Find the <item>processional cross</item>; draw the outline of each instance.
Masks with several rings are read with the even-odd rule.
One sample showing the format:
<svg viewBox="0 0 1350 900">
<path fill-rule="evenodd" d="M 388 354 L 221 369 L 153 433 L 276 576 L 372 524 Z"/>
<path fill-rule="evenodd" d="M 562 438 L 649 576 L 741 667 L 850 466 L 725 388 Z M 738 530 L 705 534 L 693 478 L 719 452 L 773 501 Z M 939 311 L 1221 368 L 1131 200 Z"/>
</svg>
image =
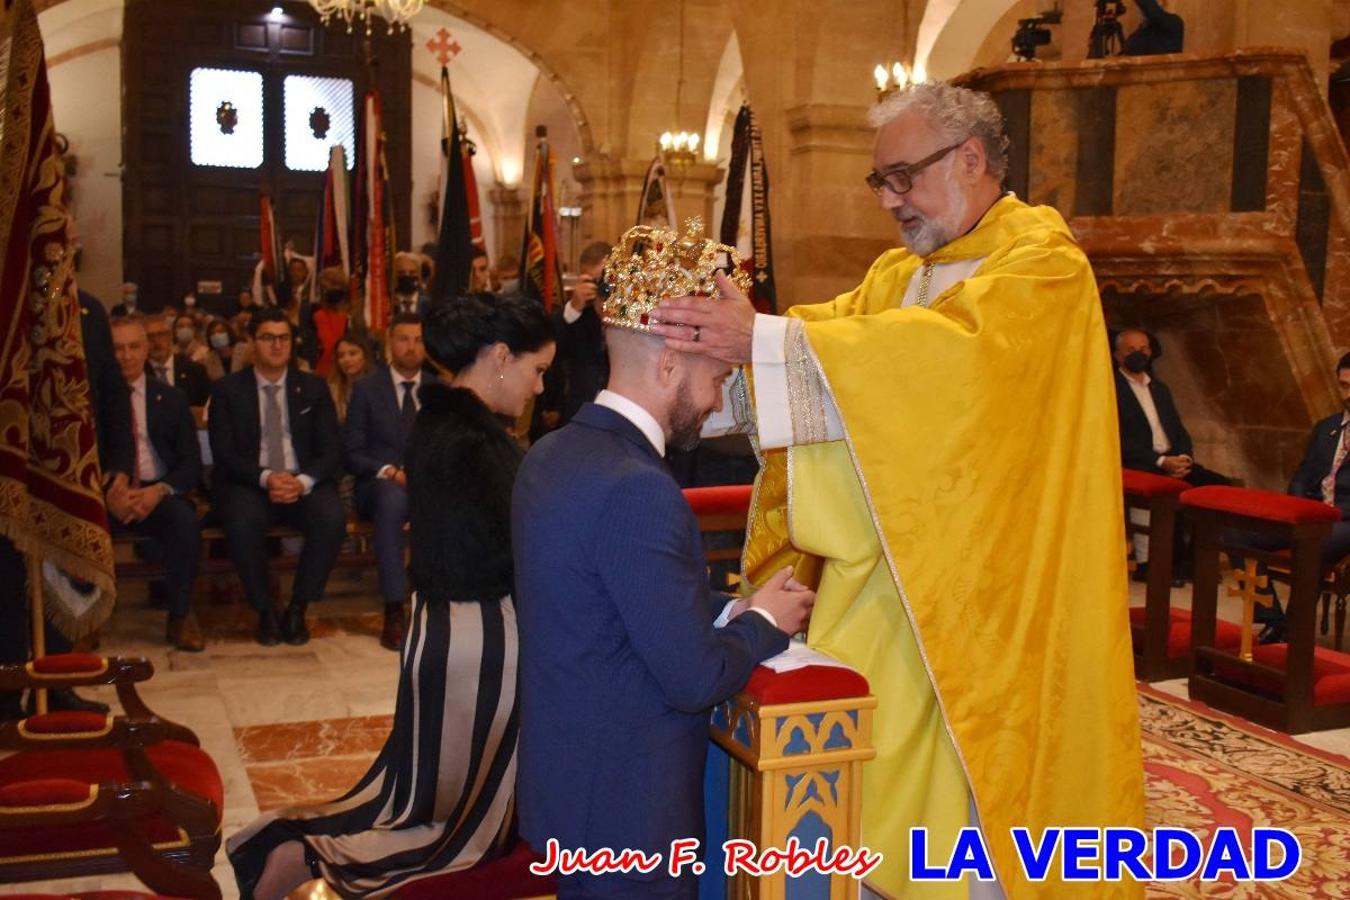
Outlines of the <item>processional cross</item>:
<svg viewBox="0 0 1350 900">
<path fill-rule="evenodd" d="M 1240 659 L 1251 663 L 1253 658 L 1252 647 L 1252 636 L 1254 616 L 1254 608 L 1256 604 L 1269 607 L 1273 604 L 1273 596 L 1267 593 L 1260 593 L 1257 589 L 1266 588 L 1270 582 L 1267 574 L 1258 574 L 1259 564 L 1256 560 L 1249 558 L 1245 560 L 1243 569 L 1230 568 L 1229 574 L 1233 582 L 1227 588 L 1227 596 L 1241 600 L 1243 604 L 1241 632 Z"/>
<path fill-rule="evenodd" d="M 444 67 L 463 50 L 458 42 L 453 40 L 449 31 L 442 27 L 437 31 L 434 39 L 428 40 L 425 46 L 436 58 L 441 66 Z"/>
</svg>

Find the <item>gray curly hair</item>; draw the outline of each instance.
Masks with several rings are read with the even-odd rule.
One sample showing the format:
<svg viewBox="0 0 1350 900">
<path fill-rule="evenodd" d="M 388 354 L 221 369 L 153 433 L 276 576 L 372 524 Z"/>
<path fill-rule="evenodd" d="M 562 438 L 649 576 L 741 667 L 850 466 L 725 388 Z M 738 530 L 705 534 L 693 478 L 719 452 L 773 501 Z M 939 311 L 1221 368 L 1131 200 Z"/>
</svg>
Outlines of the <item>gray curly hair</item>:
<svg viewBox="0 0 1350 900">
<path fill-rule="evenodd" d="M 869 110 L 868 119 L 873 127 L 879 128 L 908 112 L 919 112 L 941 132 L 948 143 L 955 143 L 973 137 L 979 138 L 984 147 L 989 173 L 1001 182 L 1007 172 L 1009 140 L 1004 132 L 1004 118 L 990 95 L 938 81 L 917 84 L 896 92 Z"/>
</svg>

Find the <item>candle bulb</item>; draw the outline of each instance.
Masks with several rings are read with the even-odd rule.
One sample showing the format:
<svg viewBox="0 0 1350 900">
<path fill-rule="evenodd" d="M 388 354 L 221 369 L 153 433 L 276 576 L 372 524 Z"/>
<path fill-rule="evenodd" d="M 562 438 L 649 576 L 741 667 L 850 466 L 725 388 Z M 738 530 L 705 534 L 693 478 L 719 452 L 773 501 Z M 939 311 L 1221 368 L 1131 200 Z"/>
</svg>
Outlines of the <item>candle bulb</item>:
<svg viewBox="0 0 1350 900">
<path fill-rule="evenodd" d="M 897 62 L 892 66 L 892 78 L 896 87 L 902 89 L 907 85 L 907 76 L 903 63 Z"/>
<path fill-rule="evenodd" d="M 886 70 L 883 65 L 878 64 L 874 70 L 874 76 L 878 92 L 885 90 L 887 82 L 887 75 Z"/>
<path fill-rule="evenodd" d="M 911 81 L 916 84 L 920 84 L 927 81 L 926 70 L 922 63 L 914 63 Z"/>
</svg>

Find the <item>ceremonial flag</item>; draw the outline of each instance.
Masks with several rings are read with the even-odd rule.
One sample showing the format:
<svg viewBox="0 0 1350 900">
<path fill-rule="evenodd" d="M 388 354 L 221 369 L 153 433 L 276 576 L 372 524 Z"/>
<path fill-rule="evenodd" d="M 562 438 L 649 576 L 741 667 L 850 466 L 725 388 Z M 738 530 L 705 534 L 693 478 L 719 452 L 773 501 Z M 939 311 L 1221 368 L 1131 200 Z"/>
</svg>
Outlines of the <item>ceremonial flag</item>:
<svg viewBox="0 0 1350 900">
<path fill-rule="evenodd" d="M 380 98 L 377 91 L 371 90 L 365 96 L 362 140 L 358 160 L 358 184 L 356 230 L 359 243 L 356 255 L 357 275 L 365 279 L 364 305 L 353 308 L 353 317 L 359 328 L 362 323 L 372 331 L 382 331 L 387 327 L 391 312 L 393 248 L 396 244 L 392 198 L 389 183 Z"/>
<path fill-rule="evenodd" d="M 668 189 L 665 168 L 662 160 L 658 155 L 650 164 L 645 176 L 636 218 L 636 224 L 677 230 L 676 225 L 677 220 L 673 200 Z"/>
<path fill-rule="evenodd" d="M 547 131 L 543 125 L 536 128 L 538 141 L 533 184 L 521 254 L 520 286 L 525 295 L 540 300 L 547 309 L 551 310 L 563 302 L 562 280 L 558 255 L 554 181 L 555 166 L 553 153 L 547 139 Z"/>
<path fill-rule="evenodd" d="M 445 166 L 443 175 L 433 301 L 449 300 L 468 291 L 474 240 L 473 224 L 477 209 L 477 195 L 459 127 L 447 67 L 441 69 L 442 109 L 442 149 Z"/>
<path fill-rule="evenodd" d="M 473 144 L 468 140 L 466 130 L 461 127 L 459 132 L 462 156 L 462 167 L 464 175 L 466 204 L 472 243 L 478 249 L 486 249 L 482 231 L 480 199 L 476 182 L 476 177 L 472 163 L 472 158 L 475 152 Z"/>
<path fill-rule="evenodd" d="M 726 200 L 719 239 L 722 243 L 736 247 L 753 284 L 752 299 L 756 308 L 763 313 L 776 314 L 776 290 L 773 276 L 770 219 L 768 200 L 769 186 L 759 127 L 749 104 L 742 104 L 734 126 L 731 158 L 728 172 Z"/>
<path fill-rule="evenodd" d="M 349 277 L 352 270 L 350 240 L 351 224 L 349 192 L 346 170 L 345 149 L 341 144 L 334 144 L 330 151 L 330 165 L 325 174 L 323 196 L 316 224 L 314 262 L 316 272 L 328 267 L 340 267 Z"/>
<path fill-rule="evenodd" d="M 283 254 L 281 239 L 276 226 L 274 213 L 268 194 L 260 193 L 260 259 L 257 289 L 271 289 L 274 300 L 278 300 L 283 290 L 283 282 L 286 276 L 285 269 L 286 261 Z M 260 303 L 266 302 L 264 296 L 259 294 L 257 298 Z"/>
<path fill-rule="evenodd" d="M 0 6 L 0 128 L 4 149 L 0 158 L 0 533 L 28 558 L 30 574 L 42 563 L 43 581 L 50 582 L 57 569 L 93 588 L 66 594 L 79 608 L 49 610 L 72 638 L 99 626 L 112 608 L 115 591 L 112 552 L 81 327 L 81 312 L 73 273 L 72 228 L 65 206 L 65 169 L 56 142 L 43 45 L 31 0 L 9 0 Z"/>
</svg>

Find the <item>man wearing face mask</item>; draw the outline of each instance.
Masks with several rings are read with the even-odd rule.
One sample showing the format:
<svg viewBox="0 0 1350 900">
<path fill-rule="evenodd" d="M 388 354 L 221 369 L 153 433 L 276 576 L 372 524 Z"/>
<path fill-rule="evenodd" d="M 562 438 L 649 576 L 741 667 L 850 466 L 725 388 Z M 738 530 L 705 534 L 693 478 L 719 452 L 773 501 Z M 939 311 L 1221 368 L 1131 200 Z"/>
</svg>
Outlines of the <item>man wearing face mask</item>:
<svg viewBox="0 0 1350 900">
<path fill-rule="evenodd" d="M 1113 348 L 1113 357 L 1117 366 L 1115 376 L 1123 467 L 1179 478 L 1194 486 L 1231 484 L 1230 479 L 1197 464 L 1194 459 L 1192 440 L 1182 421 L 1169 389 L 1149 372 L 1153 356 L 1153 346 L 1148 334 L 1138 329 L 1127 329 L 1116 335 Z"/>
<path fill-rule="evenodd" d="M 396 254 L 394 262 L 395 292 L 392 311 L 394 315 L 407 313 L 424 316 L 430 304 L 430 297 L 423 291 L 422 272 L 422 256 L 408 251 L 403 251 Z"/>
<path fill-rule="evenodd" d="M 121 287 L 122 302 L 112 307 L 109 317 L 119 317 L 129 315 L 139 311 L 138 298 L 138 287 L 136 283 L 126 282 Z"/>
</svg>

